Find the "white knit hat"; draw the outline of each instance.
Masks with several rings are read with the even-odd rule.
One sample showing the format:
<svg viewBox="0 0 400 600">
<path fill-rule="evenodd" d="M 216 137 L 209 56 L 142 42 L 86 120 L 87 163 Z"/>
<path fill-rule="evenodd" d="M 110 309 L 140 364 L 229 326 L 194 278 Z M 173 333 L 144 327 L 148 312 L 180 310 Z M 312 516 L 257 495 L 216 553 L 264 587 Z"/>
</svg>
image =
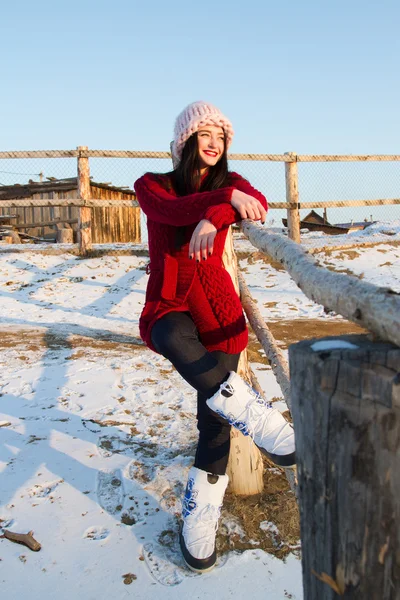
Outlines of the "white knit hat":
<svg viewBox="0 0 400 600">
<path fill-rule="evenodd" d="M 218 108 L 211 104 L 201 101 L 197 101 L 187 106 L 178 116 L 175 123 L 174 134 L 174 139 L 171 147 L 173 156 L 178 162 L 181 158 L 184 145 L 191 135 L 198 131 L 200 127 L 207 125 L 213 125 L 223 127 L 226 138 L 226 148 L 228 149 L 233 139 L 234 131 L 231 123 L 228 118 L 224 116 Z"/>
</svg>

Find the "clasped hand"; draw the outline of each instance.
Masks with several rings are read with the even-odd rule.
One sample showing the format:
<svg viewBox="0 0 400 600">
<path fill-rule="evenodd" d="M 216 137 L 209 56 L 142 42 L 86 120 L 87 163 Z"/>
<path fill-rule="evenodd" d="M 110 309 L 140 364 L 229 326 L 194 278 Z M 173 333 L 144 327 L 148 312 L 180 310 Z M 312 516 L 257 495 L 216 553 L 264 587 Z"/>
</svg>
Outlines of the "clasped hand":
<svg viewBox="0 0 400 600">
<path fill-rule="evenodd" d="M 214 242 L 217 231 L 216 227 L 209 221 L 204 219 L 199 222 L 192 235 L 189 246 L 189 258 L 194 259 L 197 261 L 204 260 L 213 253 Z M 231 203 L 234 208 L 238 211 L 242 219 L 260 220 L 264 223 L 266 219 L 266 211 L 260 202 L 255 198 L 239 190 L 235 189 L 232 194 Z"/>
<path fill-rule="evenodd" d="M 255 198 L 239 190 L 234 189 L 232 194 L 231 201 L 232 206 L 238 211 L 242 219 L 251 219 L 255 221 L 260 220 L 264 225 L 266 218 L 267 214 L 265 209 L 259 201 Z"/>
<path fill-rule="evenodd" d="M 199 222 L 192 235 L 189 246 L 189 258 L 194 259 L 197 261 L 204 260 L 213 253 L 214 240 L 217 232 L 215 226 L 209 221 L 204 219 Z"/>
</svg>

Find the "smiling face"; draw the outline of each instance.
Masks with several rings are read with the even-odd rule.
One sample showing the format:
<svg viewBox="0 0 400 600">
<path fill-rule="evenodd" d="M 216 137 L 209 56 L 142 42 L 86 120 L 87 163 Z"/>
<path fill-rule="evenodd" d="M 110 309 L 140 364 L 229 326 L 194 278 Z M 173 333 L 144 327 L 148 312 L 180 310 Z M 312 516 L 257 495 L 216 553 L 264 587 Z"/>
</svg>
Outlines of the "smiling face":
<svg viewBox="0 0 400 600">
<path fill-rule="evenodd" d="M 211 125 L 205 125 L 198 130 L 197 134 L 198 146 L 198 150 L 200 162 L 200 169 L 201 173 L 204 173 L 206 169 L 216 164 L 220 159 L 224 152 L 225 144 L 225 135 L 222 127 Z"/>
</svg>

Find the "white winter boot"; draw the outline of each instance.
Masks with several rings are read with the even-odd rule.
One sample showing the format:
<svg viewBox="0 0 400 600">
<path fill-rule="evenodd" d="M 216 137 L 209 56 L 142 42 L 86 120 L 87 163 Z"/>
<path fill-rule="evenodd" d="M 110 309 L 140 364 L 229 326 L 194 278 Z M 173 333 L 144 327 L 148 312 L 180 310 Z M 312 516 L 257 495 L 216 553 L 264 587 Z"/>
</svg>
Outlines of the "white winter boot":
<svg viewBox="0 0 400 600">
<path fill-rule="evenodd" d="M 228 482 L 228 475 L 219 476 L 208 473 L 193 466 L 189 472 L 188 481 L 185 495 L 182 505 L 183 526 L 180 535 L 180 545 L 184 559 L 189 568 L 197 572 L 205 572 L 210 570 L 214 567 L 216 560 L 215 538 L 223 499 Z"/>
<path fill-rule="evenodd" d="M 287 467 L 295 464 L 295 444 L 294 431 L 292 425 L 286 421 L 282 414 L 256 392 L 235 372 L 231 372 L 228 380 L 221 385 L 219 390 L 207 401 L 207 405 L 215 412 L 225 418 L 228 422 L 245 435 L 250 435 L 258 447 L 277 465 Z"/>
</svg>

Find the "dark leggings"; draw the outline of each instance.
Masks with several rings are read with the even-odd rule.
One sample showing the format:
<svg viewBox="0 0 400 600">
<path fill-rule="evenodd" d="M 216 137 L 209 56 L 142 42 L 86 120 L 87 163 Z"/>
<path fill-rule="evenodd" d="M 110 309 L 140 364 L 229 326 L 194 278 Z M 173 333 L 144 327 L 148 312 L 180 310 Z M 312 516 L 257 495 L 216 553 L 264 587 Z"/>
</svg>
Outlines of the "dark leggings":
<svg viewBox="0 0 400 600">
<path fill-rule="evenodd" d="M 158 320 L 153 326 L 151 336 L 153 345 L 157 351 L 169 360 L 180 374 L 197 392 L 197 414 L 199 437 L 194 466 L 205 471 L 218 475 L 225 475 L 229 456 L 230 444 L 230 424 L 208 408 L 206 402 L 219 388 L 229 375 L 229 371 L 237 371 L 240 354 L 228 354 L 220 351 L 208 352 L 200 341 L 197 329 L 189 312 L 170 312 Z"/>
</svg>

